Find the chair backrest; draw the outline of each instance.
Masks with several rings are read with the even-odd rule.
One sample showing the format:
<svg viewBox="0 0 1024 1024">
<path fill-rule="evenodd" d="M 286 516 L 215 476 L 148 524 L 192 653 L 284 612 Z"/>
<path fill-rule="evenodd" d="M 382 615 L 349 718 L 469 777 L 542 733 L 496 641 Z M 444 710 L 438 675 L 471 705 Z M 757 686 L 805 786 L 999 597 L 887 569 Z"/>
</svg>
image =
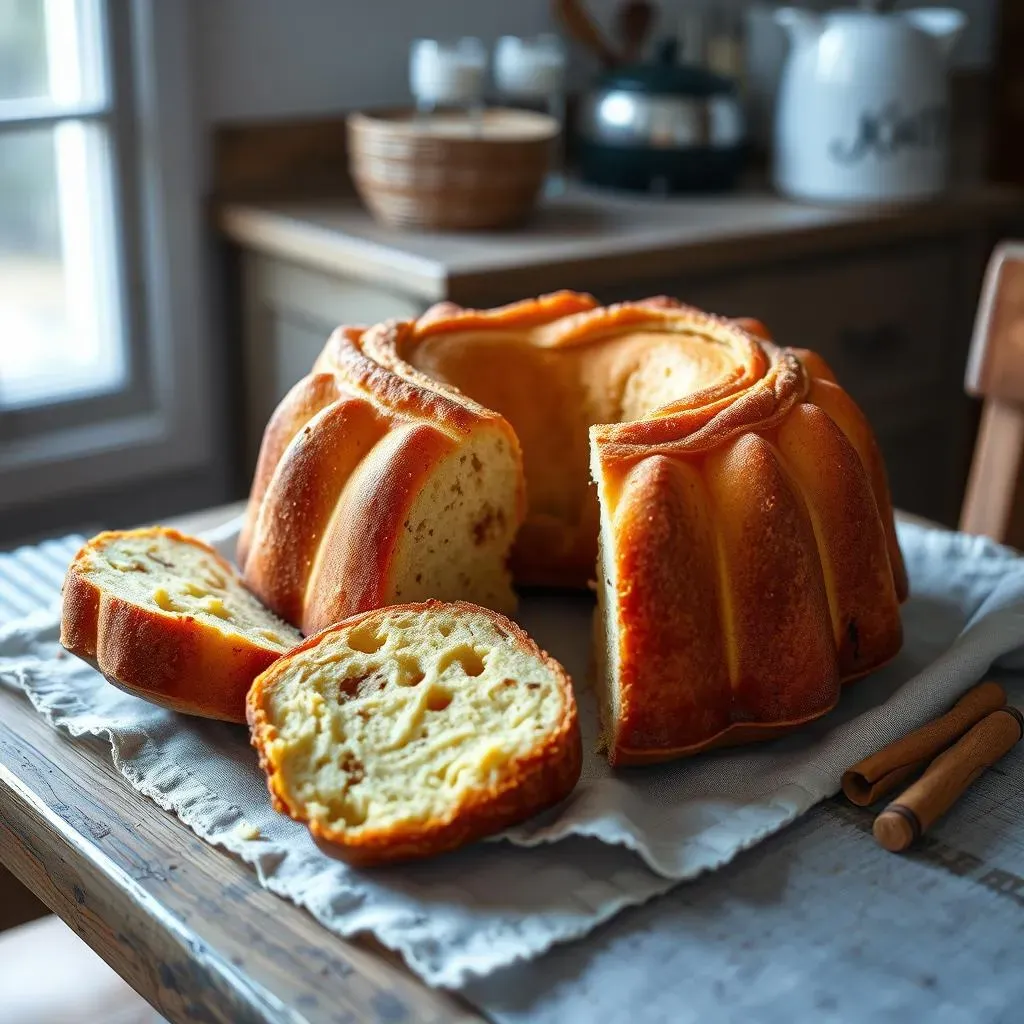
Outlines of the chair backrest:
<svg viewBox="0 0 1024 1024">
<path fill-rule="evenodd" d="M 1024 366 L 1024 242 L 1008 242 L 997 247 L 989 261 L 971 343 L 965 382 L 966 392 L 985 400 L 960 521 L 961 530 L 986 536 L 1024 549 Z"/>
</svg>

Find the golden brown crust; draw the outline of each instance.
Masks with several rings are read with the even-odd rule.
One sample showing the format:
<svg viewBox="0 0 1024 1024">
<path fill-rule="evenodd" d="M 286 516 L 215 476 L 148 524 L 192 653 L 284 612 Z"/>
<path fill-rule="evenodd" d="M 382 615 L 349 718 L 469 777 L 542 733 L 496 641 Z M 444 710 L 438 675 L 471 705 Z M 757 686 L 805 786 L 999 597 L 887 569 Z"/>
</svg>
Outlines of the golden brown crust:
<svg viewBox="0 0 1024 1024">
<path fill-rule="evenodd" d="M 896 533 L 894 514 L 884 462 L 873 432 L 864 414 L 843 389 L 832 380 L 817 378 L 812 381 L 808 399 L 823 410 L 843 432 L 856 451 L 871 483 L 879 516 L 886 538 L 890 564 L 893 574 L 897 598 L 901 602 L 908 598 L 909 586 L 906 570 Z"/>
<path fill-rule="evenodd" d="M 246 584 L 270 609 L 308 634 L 331 620 L 317 623 L 316 610 L 309 612 L 310 579 L 321 559 L 331 562 L 338 522 L 346 522 L 339 509 L 339 500 L 352 474 L 375 444 L 387 435 L 393 424 L 368 402 L 358 398 L 339 398 L 321 411 L 298 432 L 281 457 L 262 501 L 254 504 L 251 554 L 244 565 Z"/>
<path fill-rule="evenodd" d="M 498 612 L 462 602 L 443 603 L 434 600 L 361 612 L 309 638 L 255 680 L 246 703 L 252 746 L 257 750 L 275 809 L 305 823 L 316 837 L 333 844 L 346 862 L 359 865 L 372 865 L 433 856 L 506 829 L 561 801 L 573 790 L 581 772 L 582 752 L 577 710 L 571 682 L 563 667 L 546 653 L 516 624 Z M 266 711 L 266 691 L 270 685 L 327 636 L 382 614 L 409 612 L 416 614 L 444 608 L 487 615 L 499 630 L 510 636 L 524 652 L 541 660 L 554 674 L 564 698 L 564 714 L 556 730 L 542 739 L 526 756 L 516 759 L 500 783 L 491 788 L 474 790 L 443 819 L 350 834 L 309 820 L 302 810 L 288 801 L 289 788 L 282 778 L 285 766 L 276 762 L 269 747 L 277 732 Z"/>
<path fill-rule="evenodd" d="M 823 410 L 807 402 L 794 409 L 777 431 L 776 446 L 783 466 L 801 494 L 811 520 L 829 599 L 840 677 L 843 681 L 858 677 L 894 656 L 902 645 L 902 628 L 896 584 L 887 546 L 887 539 L 869 476 L 849 439 Z"/>
<path fill-rule="evenodd" d="M 248 561 L 258 517 L 264 506 L 264 500 L 278 465 L 292 440 L 314 416 L 337 400 L 341 395 L 338 381 L 332 373 L 314 373 L 300 380 L 288 393 L 273 413 L 264 432 L 245 517 L 239 539 L 236 556 L 239 566 L 245 571 Z"/>
<path fill-rule="evenodd" d="M 398 346 L 412 326 L 406 322 L 390 321 L 365 331 L 358 331 L 352 328 L 339 328 L 333 332 L 315 365 L 315 372 L 330 372 L 336 375 L 342 386 L 351 393 L 365 396 L 396 416 L 415 421 L 425 421 L 454 436 L 467 436 L 484 422 L 500 421 L 500 417 L 468 400 L 464 396 L 425 386 L 429 381 L 408 379 L 364 352 L 368 348 L 388 349 Z"/>
<path fill-rule="evenodd" d="M 617 512 L 617 574 L 621 584 L 618 597 L 620 705 L 618 727 L 609 738 L 609 758 L 614 765 L 665 760 L 734 741 L 740 729 L 746 741 L 769 736 L 820 716 L 834 706 L 839 696 L 840 679 L 822 570 L 808 513 L 765 439 L 745 433 L 707 459 L 699 473 L 686 462 L 657 455 L 640 463 L 629 476 Z"/>
<path fill-rule="evenodd" d="M 90 540 L 76 556 L 66 574 L 62 600 L 61 644 L 70 652 L 93 664 L 112 684 L 149 701 L 191 715 L 241 723 L 245 722 L 245 697 L 252 680 L 279 658 L 281 652 L 258 644 L 240 635 L 228 635 L 190 616 L 144 608 L 92 582 L 85 574 L 92 555 L 111 541 L 126 537 L 161 538 L 193 545 L 214 558 L 225 572 L 234 576 L 234 569 L 209 546 L 170 528 L 158 527 L 140 530 L 103 532 Z"/>
<path fill-rule="evenodd" d="M 618 610 L 613 605 L 607 613 L 621 617 L 618 640 L 620 725 L 609 746 L 611 764 L 632 763 L 629 751 L 657 751 L 668 757 L 676 750 L 696 746 L 729 727 L 733 719 L 725 636 L 720 615 L 722 596 L 710 499 L 700 473 L 684 463 L 659 455 L 639 463 L 628 475 L 616 513 L 617 545 L 613 554 L 619 581 Z"/>
<path fill-rule="evenodd" d="M 310 572 L 306 607 L 302 622 L 302 632 L 313 633 L 358 612 L 388 604 L 394 584 L 394 551 L 403 532 L 413 529 L 409 517 L 415 499 L 439 462 L 455 449 L 455 442 L 446 434 L 425 423 L 394 428 L 382 439 L 373 459 L 364 462 L 346 482 L 322 540 L 317 561 Z"/>
<path fill-rule="evenodd" d="M 592 310 L 598 307 L 597 299 L 587 294 L 563 290 L 529 299 L 522 300 L 487 310 L 478 310 L 461 307 L 450 301 L 439 303 L 428 309 L 416 322 L 417 335 L 423 337 L 438 331 L 459 330 L 494 326 L 528 328 Z"/>
</svg>

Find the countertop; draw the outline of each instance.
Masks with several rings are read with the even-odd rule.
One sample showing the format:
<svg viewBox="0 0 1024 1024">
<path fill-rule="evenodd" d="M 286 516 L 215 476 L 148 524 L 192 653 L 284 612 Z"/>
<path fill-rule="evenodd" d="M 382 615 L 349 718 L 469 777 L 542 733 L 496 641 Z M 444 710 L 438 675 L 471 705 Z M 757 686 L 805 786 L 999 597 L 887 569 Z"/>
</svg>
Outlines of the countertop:
<svg viewBox="0 0 1024 1024">
<path fill-rule="evenodd" d="M 760 188 L 727 195 L 675 198 L 623 195 L 570 184 L 562 195 L 544 199 L 530 222 L 518 230 L 448 233 L 399 231 L 376 223 L 355 198 L 330 201 L 225 203 L 217 209 L 218 226 L 227 239 L 243 248 L 393 290 L 427 301 L 476 297 L 496 289 L 531 294 L 557 287 L 590 288 L 607 282 L 737 266 L 755 262 L 944 232 L 1024 211 L 1024 191 L 995 185 L 961 186 L 932 201 L 894 206 L 828 206 L 796 203 Z"/>
</svg>

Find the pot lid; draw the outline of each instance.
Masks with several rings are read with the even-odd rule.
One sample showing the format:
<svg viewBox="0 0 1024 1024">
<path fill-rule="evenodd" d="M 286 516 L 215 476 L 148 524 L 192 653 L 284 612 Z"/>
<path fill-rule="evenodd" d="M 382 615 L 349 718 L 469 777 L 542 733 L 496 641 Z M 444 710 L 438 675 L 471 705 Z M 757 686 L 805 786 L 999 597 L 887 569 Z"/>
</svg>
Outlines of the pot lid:
<svg viewBox="0 0 1024 1024">
<path fill-rule="evenodd" d="M 704 98 L 710 96 L 733 93 L 736 89 L 733 81 L 700 66 L 676 63 L 677 40 L 667 39 L 660 44 L 655 61 L 650 63 L 630 65 L 614 69 L 601 76 L 598 83 L 601 88 L 660 95 L 675 95 Z"/>
</svg>

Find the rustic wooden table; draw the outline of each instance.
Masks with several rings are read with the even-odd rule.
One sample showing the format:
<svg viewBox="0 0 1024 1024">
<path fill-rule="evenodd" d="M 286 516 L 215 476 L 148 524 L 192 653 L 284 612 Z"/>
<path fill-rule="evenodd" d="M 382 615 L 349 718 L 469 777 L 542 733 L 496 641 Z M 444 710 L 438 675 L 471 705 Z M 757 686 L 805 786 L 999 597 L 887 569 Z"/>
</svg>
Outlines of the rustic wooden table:
<svg viewBox="0 0 1024 1024">
<path fill-rule="evenodd" d="M 337 938 L 301 909 L 261 888 L 250 868 L 199 839 L 188 827 L 128 786 L 111 762 L 108 746 L 100 740 L 70 739 L 49 726 L 20 694 L 0 688 L 0 861 L 171 1021 L 243 1022 L 384 1020 L 392 1023 L 483 1019 L 455 996 L 427 988 L 380 946 Z M 174 524 L 193 533 L 225 522 L 239 510 L 238 505 L 189 516 Z"/>
</svg>

